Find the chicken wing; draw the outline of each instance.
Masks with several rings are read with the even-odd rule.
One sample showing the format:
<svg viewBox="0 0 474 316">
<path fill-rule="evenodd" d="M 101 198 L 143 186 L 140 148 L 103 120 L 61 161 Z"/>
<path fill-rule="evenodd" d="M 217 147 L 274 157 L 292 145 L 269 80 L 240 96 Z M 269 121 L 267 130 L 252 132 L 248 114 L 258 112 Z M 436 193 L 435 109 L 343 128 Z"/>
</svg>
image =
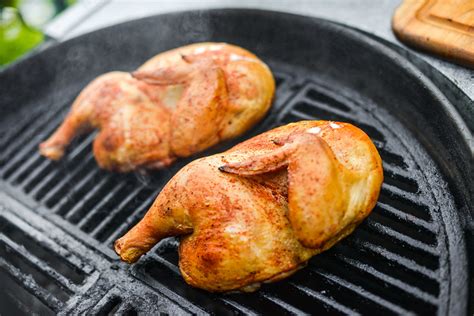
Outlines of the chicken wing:
<svg viewBox="0 0 474 316">
<path fill-rule="evenodd" d="M 365 133 L 351 124 L 325 121 L 302 121 L 277 128 L 246 141 L 223 153 L 195 160 L 180 170 L 167 184 L 143 219 L 126 234 L 115 243 L 115 250 L 125 262 L 133 263 L 162 239 L 171 236 L 180 236 L 179 259 L 180 269 L 185 280 L 193 286 L 215 292 L 236 290 L 243 291 L 254 291 L 264 282 L 273 282 L 286 277 L 304 266 L 311 257 L 327 249 L 346 236 L 370 213 L 377 201 L 383 179 L 382 161 L 374 145 Z"/>
<path fill-rule="evenodd" d="M 250 128 L 263 117 L 270 107 L 275 87 L 274 79 L 268 67 L 253 54 L 236 46 L 220 43 L 199 43 L 172 50 L 155 56 L 131 74 L 123 72 L 111 72 L 98 77 L 83 90 L 74 102 L 70 112 L 55 133 L 40 145 L 40 153 L 47 158 L 58 160 L 63 156 L 66 148 L 77 135 L 100 129 L 93 145 L 94 155 L 100 167 L 111 171 L 126 172 L 142 168 L 152 169 L 161 168 L 170 164 L 179 157 L 185 157 L 205 149 L 221 141 L 238 136 Z"/>
</svg>

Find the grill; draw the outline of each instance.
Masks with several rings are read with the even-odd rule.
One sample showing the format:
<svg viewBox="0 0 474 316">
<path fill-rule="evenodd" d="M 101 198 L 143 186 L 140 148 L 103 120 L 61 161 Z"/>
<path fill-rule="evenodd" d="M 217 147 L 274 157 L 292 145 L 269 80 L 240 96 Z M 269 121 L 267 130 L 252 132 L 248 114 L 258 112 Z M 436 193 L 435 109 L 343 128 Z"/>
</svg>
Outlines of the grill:
<svg viewBox="0 0 474 316">
<path fill-rule="evenodd" d="M 360 33 L 326 21 L 270 12 L 246 10 L 211 10 L 164 15 L 127 23 L 89 34 L 48 49 L 0 73 L 0 111 L 1 115 L 0 164 L 0 278 L 5 285 L 0 289 L 0 313 L 30 314 L 87 313 L 95 315 L 176 314 L 303 314 L 467 314 L 468 270 L 462 221 L 469 216 L 471 159 L 461 120 L 452 119 L 456 112 L 436 87 L 408 62 L 390 49 Z M 250 294 L 211 294 L 186 285 L 178 270 L 177 238 L 165 239 L 133 267 L 120 263 L 112 248 L 113 243 L 142 217 L 161 189 L 177 170 L 196 157 L 182 160 L 168 169 L 147 174 L 113 174 L 98 169 L 91 152 L 92 134 L 77 139 L 64 159 L 56 164 L 38 155 L 37 147 L 61 122 L 75 96 L 86 83 L 99 74 L 114 69 L 131 70 L 157 52 L 192 42 L 205 40 L 226 41 L 251 49 L 269 63 L 278 82 L 273 109 L 261 124 L 239 139 L 214 147 L 199 157 L 221 151 L 240 141 L 274 127 L 294 121 L 321 119 L 350 122 L 362 128 L 373 140 L 383 158 L 385 179 L 377 206 L 367 220 L 350 236 L 328 251 L 313 258 L 307 267 L 281 283 L 264 285 L 260 291 Z M 439 122 L 444 124 L 440 131 L 433 128 Z"/>
</svg>

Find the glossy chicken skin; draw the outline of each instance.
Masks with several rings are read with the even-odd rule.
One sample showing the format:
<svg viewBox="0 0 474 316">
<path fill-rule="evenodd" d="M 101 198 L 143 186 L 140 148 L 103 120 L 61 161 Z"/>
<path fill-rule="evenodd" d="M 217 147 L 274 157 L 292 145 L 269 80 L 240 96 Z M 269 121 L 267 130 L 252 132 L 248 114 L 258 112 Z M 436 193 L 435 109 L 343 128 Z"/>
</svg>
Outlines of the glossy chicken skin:
<svg viewBox="0 0 474 316">
<path fill-rule="evenodd" d="M 133 263 L 161 239 L 171 236 L 181 236 L 179 251 L 181 272 L 186 282 L 196 287 L 216 292 L 233 290 L 248 291 L 256 290 L 262 282 L 272 282 L 286 277 L 304 266 L 311 257 L 325 250 L 350 233 L 371 211 L 376 204 L 383 179 L 382 161 L 374 145 L 366 134 L 351 124 L 322 121 L 304 121 L 277 128 L 246 141 L 223 153 L 197 160 L 184 167 L 169 181 L 143 219 L 125 235 L 115 242 L 115 250 L 125 262 Z"/>
<path fill-rule="evenodd" d="M 52 136 L 40 145 L 40 152 L 44 156 L 57 161 L 62 157 L 66 148 L 75 136 L 97 129 L 101 130 L 93 143 L 94 155 L 100 167 L 114 171 L 125 172 L 143 168 L 154 169 L 166 166 L 173 162 L 176 158 L 188 156 L 207 148 L 223 140 L 235 137 L 246 131 L 262 118 L 270 107 L 275 87 L 274 79 L 268 67 L 253 54 L 239 47 L 221 43 L 199 43 L 175 49 L 155 56 L 133 73 L 113 72 L 102 75 L 90 83 L 78 96 L 65 120 Z"/>
</svg>

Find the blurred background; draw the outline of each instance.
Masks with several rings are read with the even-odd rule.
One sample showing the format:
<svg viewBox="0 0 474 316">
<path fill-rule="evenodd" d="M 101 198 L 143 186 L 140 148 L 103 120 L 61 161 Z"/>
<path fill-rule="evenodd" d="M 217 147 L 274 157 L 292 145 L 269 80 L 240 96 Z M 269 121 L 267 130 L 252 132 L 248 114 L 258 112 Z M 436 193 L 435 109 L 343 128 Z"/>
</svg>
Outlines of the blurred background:
<svg viewBox="0 0 474 316">
<path fill-rule="evenodd" d="M 470 97 L 474 99 L 473 71 L 467 68 L 425 53 L 407 47 L 396 38 L 391 27 L 392 16 L 403 0 L 235 0 L 48 0 L 0 0 L 0 68 L 38 48 L 48 46 L 40 44 L 60 42 L 97 29 L 118 23 L 152 15 L 177 11 L 212 8 L 251 8 L 278 11 L 324 18 L 359 29 L 386 41 L 396 49 L 401 48 L 414 53 L 447 77 Z"/>
<path fill-rule="evenodd" d="M 0 0 L 0 67 L 10 63 L 24 54 L 36 47 L 46 39 L 43 30 L 46 24 L 67 8 L 75 4 L 77 0 Z"/>
</svg>

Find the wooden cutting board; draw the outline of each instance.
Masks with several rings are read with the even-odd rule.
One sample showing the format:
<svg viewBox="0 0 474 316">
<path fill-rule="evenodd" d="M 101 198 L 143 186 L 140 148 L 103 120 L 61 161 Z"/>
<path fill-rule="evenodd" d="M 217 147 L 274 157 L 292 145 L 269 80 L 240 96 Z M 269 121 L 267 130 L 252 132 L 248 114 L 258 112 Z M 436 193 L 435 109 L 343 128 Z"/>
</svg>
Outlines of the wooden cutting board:
<svg viewBox="0 0 474 316">
<path fill-rule="evenodd" d="M 439 55 L 470 67 L 474 68 L 474 0 L 404 0 L 395 12 L 392 23 L 392 27 L 396 35 L 399 39 L 407 44 Z"/>
</svg>

